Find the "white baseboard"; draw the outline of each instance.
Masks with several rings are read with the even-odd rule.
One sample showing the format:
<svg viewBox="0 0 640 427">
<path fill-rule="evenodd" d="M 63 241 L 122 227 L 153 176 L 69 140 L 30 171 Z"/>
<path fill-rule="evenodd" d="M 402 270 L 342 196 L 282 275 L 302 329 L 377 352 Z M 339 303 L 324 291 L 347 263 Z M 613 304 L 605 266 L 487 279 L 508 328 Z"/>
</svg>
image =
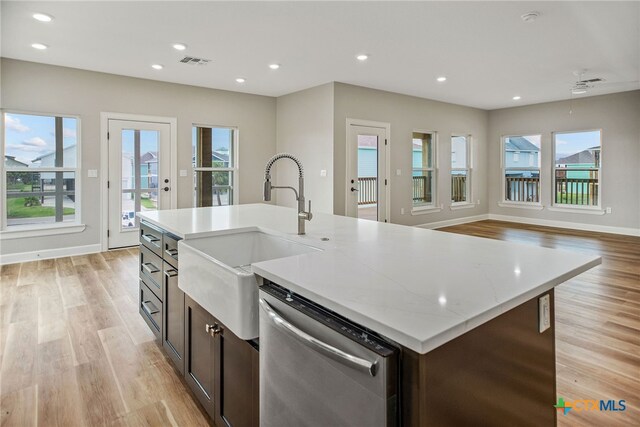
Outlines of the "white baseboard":
<svg viewBox="0 0 640 427">
<path fill-rule="evenodd" d="M 82 255 L 100 252 L 102 249 L 100 244 L 94 244 L 92 245 L 78 246 L 28 252 L 0 255 L 0 265 L 10 264 L 37 260 L 48 259 L 71 256 Z"/>
<path fill-rule="evenodd" d="M 488 214 L 480 214 L 482 215 L 477 215 L 459 218 L 441 221 L 435 222 L 416 225 L 418 227 L 429 229 L 434 229 L 463 224 L 473 222 L 490 219 Z"/>
<path fill-rule="evenodd" d="M 502 221 L 544 226 L 587 231 L 608 233 L 633 236 L 640 236 L 640 229 L 621 227 L 606 226 L 590 224 L 562 221 L 558 221 L 525 217 L 511 216 L 507 215 L 489 214 L 487 219 Z"/>
</svg>

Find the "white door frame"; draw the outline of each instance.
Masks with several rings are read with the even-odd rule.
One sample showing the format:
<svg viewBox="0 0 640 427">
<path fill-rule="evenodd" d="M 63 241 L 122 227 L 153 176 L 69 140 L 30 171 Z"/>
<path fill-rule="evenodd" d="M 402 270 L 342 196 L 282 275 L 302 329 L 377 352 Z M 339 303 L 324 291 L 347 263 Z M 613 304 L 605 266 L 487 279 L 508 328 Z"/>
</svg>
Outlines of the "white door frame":
<svg viewBox="0 0 640 427">
<path fill-rule="evenodd" d="M 350 160 L 351 155 L 350 151 L 349 130 L 351 126 L 359 126 L 379 128 L 384 129 L 386 134 L 387 143 L 384 147 L 385 151 L 385 172 L 384 179 L 386 179 L 387 184 L 385 187 L 385 216 L 386 222 L 391 223 L 391 208 L 390 210 L 391 201 L 390 156 L 391 140 L 390 123 L 360 119 L 346 118 L 345 138 L 346 154 L 345 182 L 342 184 L 345 189 L 345 214 L 346 216 L 348 203 L 350 202 L 350 195 L 346 190 L 346 181 L 348 181 Z M 383 177 L 378 176 L 379 179 Z"/>
<path fill-rule="evenodd" d="M 100 112 L 101 128 L 101 134 L 100 138 L 101 144 L 100 179 L 101 197 L 101 217 L 100 221 L 101 227 L 101 251 L 108 251 L 108 237 L 107 235 L 109 214 L 108 209 L 109 205 L 108 200 L 108 163 L 109 157 L 107 132 L 109 120 L 125 120 L 143 122 L 164 123 L 170 125 L 170 170 L 170 175 L 171 185 L 177 190 L 177 118 L 173 117 L 155 116 L 151 116 L 135 114 L 108 112 Z M 170 201 L 171 210 L 177 208 L 177 191 L 172 191 Z"/>
</svg>

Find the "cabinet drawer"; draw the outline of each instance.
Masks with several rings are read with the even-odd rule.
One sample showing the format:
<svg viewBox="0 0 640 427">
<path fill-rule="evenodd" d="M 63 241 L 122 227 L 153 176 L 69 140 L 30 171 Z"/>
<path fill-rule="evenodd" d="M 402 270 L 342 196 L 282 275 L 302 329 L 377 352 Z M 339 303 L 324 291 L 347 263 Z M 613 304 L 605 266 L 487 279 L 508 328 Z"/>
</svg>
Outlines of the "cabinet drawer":
<svg viewBox="0 0 640 427">
<path fill-rule="evenodd" d="M 162 303 L 150 289 L 146 285 L 143 281 L 140 281 L 140 290 L 139 311 L 143 318 L 149 326 L 158 339 L 160 339 L 162 335 Z"/>
<path fill-rule="evenodd" d="M 181 239 L 171 234 L 165 233 L 163 237 L 163 259 L 170 264 L 175 268 L 178 269 L 178 241 Z"/>
<path fill-rule="evenodd" d="M 162 240 L 163 234 L 161 230 L 156 228 L 145 222 L 141 222 L 140 227 L 140 243 L 148 248 L 158 256 L 162 257 Z"/>
<path fill-rule="evenodd" d="M 142 244 L 140 247 L 140 258 L 139 273 L 140 277 L 155 294 L 157 298 L 162 299 L 162 285 L 163 281 L 162 278 L 163 274 L 162 270 L 163 262 L 161 258 Z"/>
</svg>

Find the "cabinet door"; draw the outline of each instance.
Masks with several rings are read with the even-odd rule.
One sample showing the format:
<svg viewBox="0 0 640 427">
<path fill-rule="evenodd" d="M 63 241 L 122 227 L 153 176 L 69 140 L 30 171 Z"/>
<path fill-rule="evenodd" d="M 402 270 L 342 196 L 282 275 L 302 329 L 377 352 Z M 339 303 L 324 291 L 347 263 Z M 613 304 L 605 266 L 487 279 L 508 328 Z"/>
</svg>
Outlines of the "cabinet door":
<svg viewBox="0 0 640 427">
<path fill-rule="evenodd" d="M 164 314 L 163 319 L 164 323 L 163 328 L 163 346 L 166 352 L 178 370 L 184 374 L 184 335 L 185 331 L 184 318 L 185 313 L 184 306 L 184 293 L 178 288 L 178 270 L 174 268 L 168 263 L 164 261 L 163 270 L 164 288 L 163 305 Z"/>
<path fill-rule="evenodd" d="M 259 376 L 258 363 L 258 352 L 251 344 L 238 338 L 221 324 L 221 332 L 216 335 L 216 350 L 214 384 L 215 408 L 215 420 L 217 425 L 221 426 L 244 427 L 258 426 L 258 400 L 259 391 L 258 380 Z"/>
<path fill-rule="evenodd" d="M 216 325 L 215 319 L 187 295 L 185 295 L 185 367 L 185 380 L 191 389 L 212 419 L 214 419 L 214 366 L 216 355 L 214 344 L 214 339 L 211 332 Z"/>
</svg>

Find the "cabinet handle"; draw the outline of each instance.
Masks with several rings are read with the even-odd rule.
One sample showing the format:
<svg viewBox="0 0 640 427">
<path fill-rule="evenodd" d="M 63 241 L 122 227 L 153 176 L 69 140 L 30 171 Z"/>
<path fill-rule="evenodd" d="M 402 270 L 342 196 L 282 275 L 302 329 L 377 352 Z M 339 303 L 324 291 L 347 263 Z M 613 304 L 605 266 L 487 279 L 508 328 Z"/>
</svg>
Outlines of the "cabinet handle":
<svg viewBox="0 0 640 427">
<path fill-rule="evenodd" d="M 159 309 L 150 301 L 145 301 L 141 303 L 143 310 L 150 316 L 159 312 Z"/>
<path fill-rule="evenodd" d="M 173 269 L 168 269 L 170 270 L 165 270 L 165 272 L 164 273 L 167 278 L 171 278 L 177 276 L 178 274 L 178 272 L 177 271 Z"/>
<path fill-rule="evenodd" d="M 213 337 L 217 335 L 222 333 L 223 329 L 216 323 L 212 324 L 214 325 L 205 324 L 205 332 L 209 334 Z"/>
<path fill-rule="evenodd" d="M 156 266 L 151 263 L 143 263 L 142 266 L 143 269 L 149 274 L 157 273 L 159 270 Z"/>
<path fill-rule="evenodd" d="M 160 240 L 160 239 L 150 234 L 144 234 L 142 235 L 142 239 L 143 239 L 149 243 L 154 245 L 155 246 L 160 246 L 155 243 L 156 242 Z"/>
<path fill-rule="evenodd" d="M 167 254 L 173 258 L 176 258 L 177 260 L 178 254 L 178 250 L 176 249 L 166 249 L 165 252 Z"/>
</svg>

